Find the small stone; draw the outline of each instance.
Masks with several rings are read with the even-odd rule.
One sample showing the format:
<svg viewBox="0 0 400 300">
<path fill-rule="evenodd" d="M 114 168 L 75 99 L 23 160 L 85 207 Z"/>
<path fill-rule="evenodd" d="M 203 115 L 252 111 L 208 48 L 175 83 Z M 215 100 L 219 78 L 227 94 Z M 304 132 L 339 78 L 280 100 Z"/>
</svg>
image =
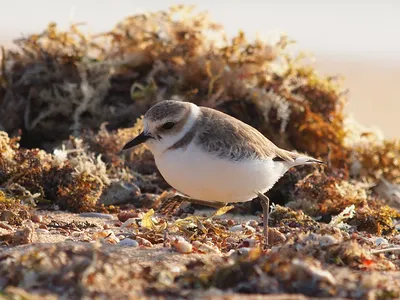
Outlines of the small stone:
<svg viewBox="0 0 400 300">
<path fill-rule="evenodd" d="M 250 220 L 247 225 L 248 225 L 254 228 L 258 227 L 258 222 L 255 220 Z"/>
<path fill-rule="evenodd" d="M 185 254 L 191 253 L 193 249 L 193 246 L 183 238 L 181 237 L 177 237 L 173 239 L 171 245 L 175 248 L 177 252 Z"/>
<path fill-rule="evenodd" d="M 337 239 L 330 235 L 325 235 L 321 237 L 319 243 L 321 247 L 330 246 L 334 244 L 338 243 Z"/>
<path fill-rule="evenodd" d="M 216 246 L 205 243 L 201 243 L 200 241 L 194 241 L 193 244 L 193 246 L 197 248 L 200 252 L 205 253 L 211 253 L 220 254 L 220 250 Z"/>
<path fill-rule="evenodd" d="M 31 216 L 31 220 L 35 223 L 42 223 L 43 221 L 43 217 L 40 215 L 35 215 L 37 214 Z"/>
<path fill-rule="evenodd" d="M 36 231 L 38 233 L 44 234 L 45 233 L 49 233 L 49 231 L 45 229 L 39 228 L 37 228 Z"/>
<path fill-rule="evenodd" d="M 89 213 L 83 213 L 79 214 L 80 217 L 97 218 L 108 219 L 112 219 L 113 217 L 112 215 L 101 213 L 91 212 L 87 212 Z"/>
<path fill-rule="evenodd" d="M 31 227 L 24 227 L 24 228 L 16 232 L 15 233 L 12 239 L 12 243 L 14 246 L 18 245 L 29 244 L 33 242 L 33 236 L 34 232 Z"/>
<path fill-rule="evenodd" d="M 285 235 L 283 234 L 278 230 L 274 228 L 269 228 L 268 235 L 268 239 L 270 244 L 274 245 L 286 242 L 287 239 Z"/>
<path fill-rule="evenodd" d="M 240 224 L 238 225 L 236 225 L 230 228 L 229 231 L 234 232 L 240 232 L 244 230 L 244 227 Z"/>
<path fill-rule="evenodd" d="M 130 226 L 134 224 L 137 224 L 137 218 L 131 218 L 127 220 L 121 225 L 121 228 L 125 228 Z"/>
<path fill-rule="evenodd" d="M 105 230 L 103 231 L 96 232 L 92 235 L 92 239 L 95 240 L 100 240 L 100 242 L 103 242 L 111 244 L 115 244 L 119 243 L 120 240 L 116 237 L 113 231 L 109 230 Z"/>
<path fill-rule="evenodd" d="M 110 228 L 109 224 L 104 224 L 103 227 L 103 229 L 108 230 L 106 229 L 110 229 Z"/>
<path fill-rule="evenodd" d="M 40 223 L 39 228 L 44 229 L 48 229 L 48 228 L 45 224 L 41 224 Z"/>
<path fill-rule="evenodd" d="M 126 239 L 121 240 L 118 244 L 122 246 L 137 247 L 139 246 L 139 243 L 135 240 L 128 238 L 124 238 Z"/>
<path fill-rule="evenodd" d="M 255 232 L 255 228 L 252 227 L 244 224 L 238 224 L 240 225 L 236 225 L 230 228 L 230 231 L 233 232 L 239 232 L 246 231 Z"/>
<path fill-rule="evenodd" d="M 124 222 L 131 218 L 136 218 L 138 217 L 138 213 L 133 211 L 122 211 L 124 212 L 120 212 L 117 216 L 119 221 Z"/>
<path fill-rule="evenodd" d="M 227 219 L 227 224 L 228 226 L 232 226 L 236 223 L 232 220 L 230 219 L 228 221 Z"/>
<path fill-rule="evenodd" d="M 376 246 L 384 245 L 388 245 L 388 243 L 387 239 L 381 237 L 377 237 L 379 238 L 376 238 L 375 243 Z"/>
<path fill-rule="evenodd" d="M 136 237 L 137 242 L 141 245 L 147 247 L 153 247 L 153 244 L 148 240 L 144 238 L 140 237 Z"/>
<path fill-rule="evenodd" d="M 103 192 L 99 200 L 99 204 L 110 205 L 118 205 L 128 203 L 133 203 L 137 198 L 140 194 L 140 190 L 138 186 L 131 182 L 124 182 L 119 181 L 117 182 L 112 182 Z"/>
</svg>

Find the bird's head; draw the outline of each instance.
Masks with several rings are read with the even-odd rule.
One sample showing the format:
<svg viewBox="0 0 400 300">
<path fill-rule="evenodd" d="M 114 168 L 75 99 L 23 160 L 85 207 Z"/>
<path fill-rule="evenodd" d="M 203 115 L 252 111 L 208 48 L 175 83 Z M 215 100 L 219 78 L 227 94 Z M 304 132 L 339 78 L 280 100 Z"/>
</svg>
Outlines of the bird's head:
<svg viewBox="0 0 400 300">
<path fill-rule="evenodd" d="M 134 147 L 140 144 L 145 143 L 153 154 L 158 154 L 163 152 L 172 146 L 183 137 L 193 124 L 196 119 L 199 108 L 193 103 L 170 100 L 164 100 L 156 104 L 149 109 L 144 116 L 143 121 L 144 130 L 136 137 L 125 145 L 122 150 L 125 150 Z"/>
</svg>

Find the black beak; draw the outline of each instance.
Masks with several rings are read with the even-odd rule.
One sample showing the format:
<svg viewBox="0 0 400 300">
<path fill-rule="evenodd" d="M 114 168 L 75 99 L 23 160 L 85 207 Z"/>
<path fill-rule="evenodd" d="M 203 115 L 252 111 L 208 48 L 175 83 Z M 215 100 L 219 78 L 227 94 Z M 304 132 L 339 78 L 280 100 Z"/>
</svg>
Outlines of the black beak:
<svg viewBox="0 0 400 300">
<path fill-rule="evenodd" d="M 136 137 L 125 145 L 122 150 L 125 150 L 136 146 L 145 142 L 152 137 L 149 135 L 147 135 L 143 132 Z"/>
</svg>

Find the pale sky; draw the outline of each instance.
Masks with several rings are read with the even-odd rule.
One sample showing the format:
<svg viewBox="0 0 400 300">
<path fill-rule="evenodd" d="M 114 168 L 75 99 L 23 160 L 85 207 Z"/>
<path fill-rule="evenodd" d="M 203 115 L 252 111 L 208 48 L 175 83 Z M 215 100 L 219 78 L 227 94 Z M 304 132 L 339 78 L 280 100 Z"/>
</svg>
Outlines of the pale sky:
<svg viewBox="0 0 400 300">
<path fill-rule="evenodd" d="M 41 32 L 50 21 L 55 21 L 64 28 L 69 24 L 71 14 L 73 10 L 74 21 L 87 23 L 87 27 L 93 32 L 99 32 L 111 29 L 114 24 L 125 17 L 143 11 L 153 11 L 166 8 L 176 4 L 196 4 L 199 10 L 206 10 L 210 12 L 212 19 L 225 26 L 227 33 L 231 35 L 242 29 L 253 38 L 257 32 L 263 35 L 280 32 L 285 32 L 297 41 L 301 49 L 312 51 L 315 55 L 331 55 L 344 58 L 359 59 L 400 60 L 400 0 L 335 0 L 331 1 L 323 0 L 233 0 L 229 1 L 213 0 L 197 1 L 193 0 L 179 1 L 161 0 L 157 1 L 127 0 L 71 0 L 67 1 L 53 0 L 38 0 L 32 1 L 12 0 L 0 0 L 0 43 L 4 43 L 25 34 Z"/>
</svg>

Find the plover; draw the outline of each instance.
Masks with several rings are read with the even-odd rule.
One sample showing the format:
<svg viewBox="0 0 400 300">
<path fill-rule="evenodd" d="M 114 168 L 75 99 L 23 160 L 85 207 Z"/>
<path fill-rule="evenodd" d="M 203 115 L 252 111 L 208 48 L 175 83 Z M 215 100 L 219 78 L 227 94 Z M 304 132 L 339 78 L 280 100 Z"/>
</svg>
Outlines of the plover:
<svg viewBox="0 0 400 300">
<path fill-rule="evenodd" d="M 307 164 L 320 163 L 324 162 L 311 157 L 282 149 L 277 146 L 257 130 L 249 125 L 229 115 L 214 109 L 198 106 L 192 103 L 172 100 L 165 100 L 155 104 L 145 114 L 143 120 L 144 131 L 124 146 L 123 150 L 145 143 L 154 156 L 156 165 L 164 179 L 175 189 L 193 199 L 207 202 L 230 203 L 250 201 L 258 196 L 262 205 L 265 241 L 268 245 L 268 226 L 269 198 L 264 195 L 291 167 Z"/>
</svg>

